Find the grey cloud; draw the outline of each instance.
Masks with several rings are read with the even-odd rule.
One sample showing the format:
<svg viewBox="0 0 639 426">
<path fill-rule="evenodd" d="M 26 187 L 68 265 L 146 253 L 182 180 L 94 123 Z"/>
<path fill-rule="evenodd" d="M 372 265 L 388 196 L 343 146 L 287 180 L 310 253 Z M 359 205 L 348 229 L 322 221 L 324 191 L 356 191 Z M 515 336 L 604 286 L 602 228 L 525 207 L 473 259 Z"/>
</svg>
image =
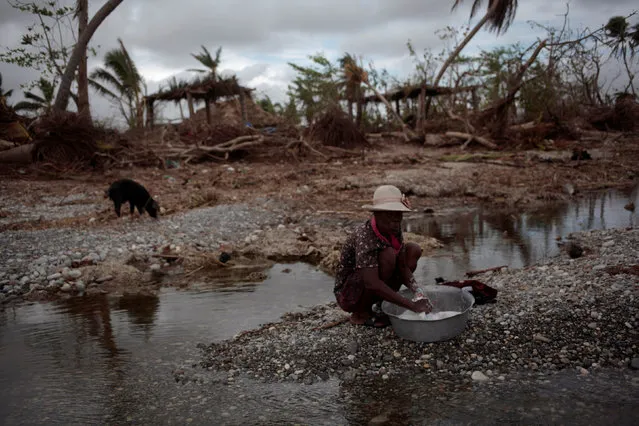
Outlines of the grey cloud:
<svg viewBox="0 0 639 426">
<path fill-rule="evenodd" d="M 470 0 L 457 10 L 451 12 L 452 0 L 245 0 L 241 2 L 228 0 L 126 0 L 108 18 L 95 34 L 92 45 L 100 47 L 98 58 L 91 59 L 90 66 L 97 64 L 107 50 L 117 46 L 117 38 L 121 37 L 140 65 L 151 65 L 156 68 L 183 69 L 198 66 L 189 53 L 199 51 L 201 44 L 213 50 L 219 46 L 240 56 L 269 55 L 277 57 L 280 52 L 293 49 L 314 54 L 319 40 L 329 40 L 327 48 L 350 52 L 381 63 L 384 59 L 399 58 L 407 54 L 406 43 L 410 38 L 418 50 L 430 47 L 439 51 L 441 44 L 434 32 L 448 25 L 458 26 L 469 22 Z M 509 43 L 531 37 L 525 20 L 562 23 L 560 15 L 565 11 L 565 3 L 552 0 L 540 0 L 533 2 L 520 2 L 516 18 L 521 24 L 499 38 L 482 30 L 473 42 L 473 47 L 483 43 Z M 624 15 L 636 7 L 636 0 L 572 0 L 570 16 L 573 27 L 602 25 L 611 15 Z M 231 71 L 237 74 L 242 84 L 257 82 L 258 89 L 281 101 L 285 97 L 285 87 L 294 74 L 289 67 L 258 64 Z M 34 18 L 12 9 L 6 1 L 0 0 L 0 44 L 18 40 L 25 27 Z M 15 88 L 21 83 L 39 78 L 37 72 L 0 64 L 6 86 Z M 90 0 L 91 15 L 103 4 L 104 0 Z M 96 100 L 95 111 L 104 109 L 106 117 L 114 113 Z M 161 83 L 149 82 L 149 90 Z M 268 76 L 269 83 L 264 83 L 261 76 Z M 226 71 L 222 52 L 222 69 Z M 64 0 L 70 5 L 74 0 Z"/>
<path fill-rule="evenodd" d="M 222 74 L 223 73 L 230 75 L 234 74 L 240 81 L 249 81 L 265 73 L 269 68 L 269 64 L 259 63 L 245 67 L 240 70 L 222 70 Z"/>
</svg>

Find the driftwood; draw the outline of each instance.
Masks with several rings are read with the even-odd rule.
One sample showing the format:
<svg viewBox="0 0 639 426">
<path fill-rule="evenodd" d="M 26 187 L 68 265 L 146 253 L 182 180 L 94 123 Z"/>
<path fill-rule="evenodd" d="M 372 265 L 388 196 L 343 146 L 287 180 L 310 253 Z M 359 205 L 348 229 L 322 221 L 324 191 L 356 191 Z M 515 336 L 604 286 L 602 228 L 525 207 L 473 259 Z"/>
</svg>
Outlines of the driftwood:
<svg viewBox="0 0 639 426">
<path fill-rule="evenodd" d="M 343 149 L 343 148 L 328 146 L 324 146 L 323 148 L 328 151 L 334 152 L 334 153 L 342 155 L 355 156 L 361 156 L 365 153 L 359 151 Z"/>
<path fill-rule="evenodd" d="M 380 133 L 370 133 L 366 134 L 366 138 L 375 139 L 382 139 L 380 138 L 390 137 L 405 138 L 405 134 L 401 132 L 382 132 Z"/>
<path fill-rule="evenodd" d="M 515 131 L 528 130 L 533 128 L 537 125 L 535 121 L 531 121 L 529 122 L 523 123 L 515 125 L 510 126 L 508 130 Z"/>
<path fill-rule="evenodd" d="M 351 316 L 347 316 L 338 320 L 324 324 L 320 326 L 315 327 L 311 330 L 315 331 L 328 329 L 345 323 L 349 321 L 350 317 Z"/>
<path fill-rule="evenodd" d="M 581 132 L 581 136 L 582 135 L 580 139 L 583 141 L 602 141 L 604 142 L 615 141 L 619 139 L 624 136 L 624 132 L 610 132 L 591 130 L 585 130 Z"/>
<path fill-rule="evenodd" d="M 14 163 L 27 164 L 32 162 L 32 158 L 34 143 L 29 143 L 31 144 L 26 144 L 13 148 L 0 152 L 0 163 Z"/>
<path fill-rule="evenodd" d="M 16 144 L 12 142 L 1 139 L 0 140 L 0 150 L 5 150 L 13 148 L 17 145 Z"/>
<path fill-rule="evenodd" d="M 481 270 L 469 271 L 464 274 L 469 278 L 486 272 L 497 271 L 498 271 L 509 266 L 506 265 L 501 265 L 503 266 L 499 266 L 485 269 Z"/>
<path fill-rule="evenodd" d="M 201 145 L 185 149 L 171 149 L 163 153 L 174 158 L 176 156 L 190 160 L 203 157 L 215 157 L 211 154 L 228 154 L 236 150 L 243 149 L 252 146 L 258 145 L 264 143 L 264 137 L 261 135 L 251 135 L 249 136 L 242 136 L 227 142 L 213 146 L 207 146 Z M 158 153 L 158 157 L 160 157 L 160 153 Z"/>
<path fill-rule="evenodd" d="M 292 149 L 296 147 L 300 150 L 302 146 L 303 147 L 307 148 L 310 152 L 316 154 L 321 157 L 327 160 L 328 156 L 317 150 L 311 146 L 308 142 L 304 141 L 302 137 L 301 137 L 297 140 L 295 140 L 291 142 L 286 145 L 286 149 Z"/>
<path fill-rule="evenodd" d="M 464 147 L 471 141 L 475 141 L 484 146 L 490 149 L 497 149 L 497 145 L 485 138 L 478 136 L 466 133 L 449 131 L 444 134 L 447 136 L 462 139 L 466 141 Z"/>
</svg>

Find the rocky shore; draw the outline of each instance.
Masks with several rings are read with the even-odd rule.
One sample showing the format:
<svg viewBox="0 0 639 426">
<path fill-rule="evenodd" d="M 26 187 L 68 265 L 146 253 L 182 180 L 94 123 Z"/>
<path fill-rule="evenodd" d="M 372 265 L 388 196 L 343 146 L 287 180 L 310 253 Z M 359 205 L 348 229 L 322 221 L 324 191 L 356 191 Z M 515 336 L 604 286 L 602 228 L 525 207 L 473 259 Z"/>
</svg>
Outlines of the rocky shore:
<svg viewBox="0 0 639 426">
<path fill-rule="evenodd" d="M 88 225 L 80 228 L 54 228 L 39 230 L 7 231 L 0 233 L 0 256 L 3 260 L 0 266 L 0 301 L 7 302 L 28 295 L 46 294 L 53 295 L 61 293 L 76 294 L 91 289 L 100 289 L 107 283 L 117 280 L 118 274 L 131 283 L 142 280 L 139 269 L 148 272 L 168 266 L 165 262 L 151 256 L 163 247 L 168 247 L 174 252 L 188 247 L 214 253 L 224 246 L 243 242 L 252 232 L 275 227 L 284 221 L 285 215 L 280 211 L 270 208 L 270 204 L 264 201 L 260 207 L 245 204 L 225 205 L 192 210 L 183 214 L 161 218 L 156 221 L 146 216 L 136 219 L 122 217 L 116 225 L 108 227 Z M 132 258 L 144 260 L 144 267 L 137 269 L 125 264 Z"/>
<path fill-rule="evenodd" d="M 306 312 L 285 315 L 280 322 L 269 324 L 226 341 L 202 346 L 204 358 L 200 365 L 210 370 L 225 372 L 229 384 L 241 378 L 257 379 L 263 382 L 300 382 L 308 384 L 333 378 L 343 379 L 366 378 L 373 380 L 391 380 L 400 375 L 424 374 L 434 379 L 453 380 L 461 383 L 484 382 L 498 383 L 522 373 L 543 375 L 568 370 L 585 376 L 595 369 L 639 369 L 639 228 L 583 232 L 571 235 L 571 240 L 584 248 L 584 256 L 573 260 L 565 253 L 524 269 L 487 273 L 476 278 L 500 290 L 496 303 L 473 307 L 467 330 L 451 341 L 428 344 L 418 344 L 399 339 L 389 327 L 383 330 L 342 324 L 327 328 L 321 327 L 344 318 L 345 314 L 333 304 L 318 306 Z"/>
</svg>

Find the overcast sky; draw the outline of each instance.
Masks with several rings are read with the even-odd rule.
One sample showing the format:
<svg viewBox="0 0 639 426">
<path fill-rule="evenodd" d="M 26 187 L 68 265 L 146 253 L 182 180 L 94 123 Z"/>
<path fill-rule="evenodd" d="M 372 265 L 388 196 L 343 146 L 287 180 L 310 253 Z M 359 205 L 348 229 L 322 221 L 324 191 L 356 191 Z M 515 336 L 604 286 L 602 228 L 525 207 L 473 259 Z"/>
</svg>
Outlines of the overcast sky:
<svg viewBox="0 0 639 426">
<path fill-rule="evenodd" d="M 432 48 L 438 51 L 443 45 L 434 32 L 448 25 L 457 26 L 468 23 L 471 0 L 455 11 L 451 11 L 452 0 L 228 0 L 125 0 L 107 19 L 94 35 L 92 45 L 99 46 L 98 57 L 90 61 L 90 67 L 98 65 L 99 59 L 107 50 L 116 46 L 118 37 L 122 38 L 130 53 L 148 82 L 150 91 L 156 90 L 160 81 L 199 65 L 190 55 L 204 45 L 213 53 L 218 46 L 223 46 L 221 71 L 235 73 L 243 85 L 253 87 L 277 101 L 284 100 L 287 86 L 294 74 L 286 62 L 304 63 L 308 55 L 322 50 L 332 59 L 346 51 L 360 55 L 401 78 L 414 70 L 405 45 L 409 38 L 416 49 Z M 556 0 L 520 0 L 515 23 L 505 35 L 498 36 L 485 30 L 481 31 L 466 49 L 465 53 L 519 41 L 526 46 L 542 36 L 544 32 L 532 30 L 527 20 L 560 27 L 567 3 Z M 614 15 L 625 15 L 638 8 L 636 0 L 571 0 L 570 5 L 570 23 L 573 28 L 598 27 Z M 0 46 L 17 46 L 26 26 L 34 21 L 31 16 L 13 10 L 6 0 L 0 0 Z M 5 90 L 39 77 L 36 72 L 0 63 Z M 105 101 L 92 96 L 92 108 L 97 116 L 107 118 L 116 114 Z M 103 0 L 90 0 L 91 16 L 103 4 Z M 20 97 L 15 95 L 11 100 L 15 103 Z"/>
</svg>

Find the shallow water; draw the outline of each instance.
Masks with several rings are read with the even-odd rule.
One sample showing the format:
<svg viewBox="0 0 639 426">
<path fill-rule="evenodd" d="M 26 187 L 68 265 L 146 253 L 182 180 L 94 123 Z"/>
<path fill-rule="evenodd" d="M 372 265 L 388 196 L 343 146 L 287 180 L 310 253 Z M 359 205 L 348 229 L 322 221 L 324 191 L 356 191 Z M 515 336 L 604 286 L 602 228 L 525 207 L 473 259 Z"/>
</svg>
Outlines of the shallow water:
<svg viewBox="0 0 639 426">
<path fill-rule="evenodd" d="M 448 280 L 463 279 L 465 272 L 506 265 L 511 268 L 518 268 L 535 263 L 541 259 L 558 254 L 560 249 L 556 237 L 566 238 L 570 233 L 587 230 L 631 227 L 639 225 L 639 211 L 632 212 L 623 208 L 632 200 L 639 207 L 639 186 L 627 191 L 613 190 L 587 194 L 570 202 L 550 204 L 538 210 L 517 215 L 492 211 L 486 208 L 434 215 L 420 216 L 406 219 L 405 229 L 415 233 L 432 236 L 445 243 L 445 247 L 433 255 L 420 260 L 416 276 L 427 284 L 435 284 L 435 278 L 442 277 Z"/>
<path fill-rule="evenodd" d="M 440 386 L 435 390 L 418 377 L 405 378 L 370 389 L 351 382 L 330 381 L 309 386 L 293 384 L 269 385 L 244 381 L 231 386 L 214 381 L 207 385 L 177 385 L 171 373 L 186 362 L 197 364 L 199 353 L 195 344 L 228 338 L 239 332 L 279 318 L 281 313 L 332 300 L 332 278 L 305 264 L 275 265 L 264 283 L 217 288 L 205 284 L 195 291 L 162 290 L 158 297 L 86 297 L 45 304 L 34 304 L 0 310 L 0 424 L 174 424 L 250 424 L 299 423 L 312 424 L 364 424 L 377 415 L 387 416 L 393 424 L 454 424 L 508 422 L 535 423 L 531 413 L 546 419 L 543 423 L 589 424 L 594 423 L 637 424 L 633 407 L 639 403 L 638 379 L 615 371 L 578 379 L 572 370 L 551 379 L 548 383 L 507 384 L 492 391 L 474 388 L 459 391 Z M 630 192 L 611 191 L 592 195 L 571 203 L 550 206 L 538 212 L 512 216 L 481 210 L 408 219 L 406 229 L 443 239 L 447 246 L 435 256 L 421 259 L 416 276 L 423 282 L 434 283 L 434 277 L 461 278 L 466 271 L 505 264 L 517 268 L 558 252 L 555 237 L 584 229 L 637 226 L 637 215 L 622 208 L 631 198 L 638 205 L 637 190 Z M 407 393 L 419 396 L 412 400 L 406 397 Z M 281 272 L 287 266 L 292 273 Z"/>
<path fill-rule="evenodd" d="M 126 398 L 127 389 L 137 389 L 140 379 L 146 387 L 157 381 L 173 387 L 171 372 L 187 358 L 197 360 L 196 344 L 229 338 L 240 331 L 257 327 L 261 324 L 277 320 L 283 313 L 330 301 L 332 297 L 331 278 L 306 264 L 286 265 L 292 272 L 283 274 L 284 265 L 275 265 L 264 282 L 252 285 L 243 284 L 233 291 L 228 287 L 216 290 L 186 292 L 164 288 L 158 297 L 130 297 L 111 299 L 104 296 L 75 298 L 48 304 L 33 304 L 0 311 L 0 424 L 37 423 L 48 417 L 50 421 L 64 423 L 92 423 L 113 411 L 120 404 L 119 397 Z"/>
</svg>

